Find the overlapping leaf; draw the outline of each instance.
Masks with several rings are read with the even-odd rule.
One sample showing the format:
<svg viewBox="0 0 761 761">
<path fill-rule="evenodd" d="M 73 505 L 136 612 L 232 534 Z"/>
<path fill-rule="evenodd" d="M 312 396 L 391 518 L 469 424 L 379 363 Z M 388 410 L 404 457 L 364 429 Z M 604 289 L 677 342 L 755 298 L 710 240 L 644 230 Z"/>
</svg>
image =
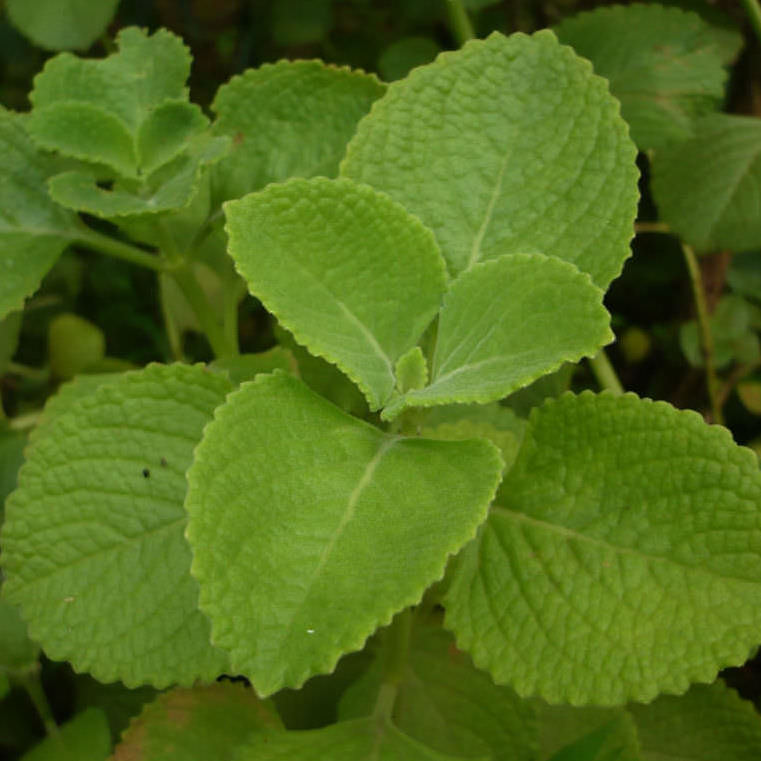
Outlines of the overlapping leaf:
<svg viewBox="0 0 761 761">
<path fill-rule="evenodd" d="M 286 686 L 300 686 L 310 675 L 331 671 L 341 654 L 361 648 L 367 637 L 397 611 L 419 601 L 425 589 L 442 576 L 448 557 L 474 535 L 500 480 L 502 464 L 495 447 L 484 441 L 437 441 L 394 437 L 343 413 L 288 375 L 277 373 L 243 385 L 217 410 L 214 422 L 207 427 L 190 471 L 186 506 L 191 517 L 186 532 L 194 553 L 192 571 L 201 584 L 200 606 L 211 617 L 213 642 L 229 652 L 234 671 L 247 675 L 261 696 Z"/>
<path fill-rule="evenodd" d="M 197 609 L 197 584 L 189 575 L 190 551 L 184 539 L 185 473 L 202 430 L 232 385 L 221 375 L 210 373 L 199 367 L 154 365 L 107 383 L 50 420 L 44 435 L 36 436 L 20 475 L 18 488 L 8 499 L 2 540 L 6 598 L 21 605 L 32 635 L 52 658 L 69 660 L 78 670 L 89 670 L 101 681 L 121 680 L 130 686 L 148 682 L 157 686 L 215 678 L 226 666 L 225 656 L 209 646 L 209 624 Z"/>
<path fill-rule="evenodd" d="M 379 408 L 390 398 L 395 386 L 395 362 L 414 346 L 439 309 L 445 282 L 444 262 L 431 232 L 385 195 L 351 181 L 317 178 L 309 180 L 295 179 L 225 205 L 231 254 L 251 290 L 293 335 L 313 353 L 333 362 L 361 387 L 373 409 Z"/>
<path fill-rule="evenodd" d="M 517 461 L 503 483 L 501 499 L 474 542 L 463 551 L 446 599 L 447 623 L 478 666 L 487 669 L 498 683 L 511 683 L 521 695 L 538 694 L 551 702 L 618 704 L 630 699 L 646 701 L 663 692 L 683 692 L 692 681 L 711 681 L 722 666 L 744 662 L 761 625 L 761 477 L 754 454 L 735 445 L 726 429 L 707 426 L 697 414 L 630 396 L 586 393 L 548 402 L 533 413 Z"/>
<path fill-rule="evenodd" d="M 270 183 L 283 181 L 291 177 L 336 176 L 339 162 L 360 118 L 366 114 L 374 100 L 385 92 L 385 86 L 372 75 L 324 64 L 318 61 L 283 61 L 266 65 L 233 78 L 219 89 L 212 107 L 218 117 L 214 125 L 215 133 L 233 137 L 233 154 L 214 169 L 215 195 L 218 201 L 241 197 Z"/>
<path fill-rule="evenodd" d="M 656 4 L 603 7 L 565 20 L 554 29 L 561 42 L 571 45 L 577 53 L 591 60 L 596 72 L 609 80 L 611 91 L 621 102 L 622 115 L 630 125 L 633 139 L 641 150 L 662 148 L 670 142 L 691 136 L 696 118 L 719 109 L 724 96 L 726 32 L 708 24 L 695 13 Z M 742 45 L 742 36 L 734 33 L 734 55 Z"/>
<path fill-rule="evenodd" d="M 360 123 L 341 166 L 341 174 L 384 190 L 433 230 L 452 272 L 458 273 L 478 262 L 510 253 L 542 253 L 570 260 L 604 289 L 619 272 L 627 256 L 637 204 L 637 171 L 634 165 L 635 149 L 605 80 L 593 74 L 590 64 L 559 43 L 551 32 L 543 31 L 532 36 L 491 34 L 486 40 L 468 42 L 461 50 L 442 54 L 432 64 L 413 70 L 406 79 L 394 83 Z"/>
</svg>

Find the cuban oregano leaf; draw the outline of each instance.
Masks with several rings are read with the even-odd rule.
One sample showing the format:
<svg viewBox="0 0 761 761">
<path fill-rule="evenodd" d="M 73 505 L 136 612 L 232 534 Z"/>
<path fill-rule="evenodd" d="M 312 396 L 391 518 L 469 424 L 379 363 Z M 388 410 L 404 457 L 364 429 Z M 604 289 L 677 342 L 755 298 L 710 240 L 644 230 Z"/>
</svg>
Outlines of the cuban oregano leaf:
<svg viewBox="0 0 761 761">
<path fill-rule="evenodd" d="M 291 177 L 336 176 L 339 162 L 360 118 L 368 112 L 373 101 L 382 95 L 386 88 L 374 75 L 312 61 L 281 61 L 275 64 L 267 64 L 233 78 L 219 89 L 212 105 L 217 117 L 213 128 L 216 133 L 233 137 L 232 155 L 214 168 L 215 197 L 219 201 L 241 197 L 272 182 L 281 182 Z"/>
<path fill-rule="evenodd" d="M 227 665 L 223 654 L 209 646 L 209 624 L 197 608 L 198 586 L 189 573 L 191 556 L 184 538 L 185 473 L 204 426 L 232 386 L 226 378 L 199 367 L 152 365 L 99 387 L 49 422 L 45 434 L 35 437 L 21 471 L 17 490 L 8 498 L 3 536 L 4 596 L 21 606 L 32 637 L 40 642 L 50 658 L 70 660 L 76 669 L 89 671 L 101 681 L 121 680 L 130 687 L 146 682 L 159 687 L 216 677 Z"/>
<path fill-rule="evenodd" d="M 419 601 L 425 589 L 442 576 L 448 557 L 473 536 L 499 483 L 502 465 L 497 449 L 486 441 L 435 441 L 390 435 L 345 414 L 292 377 L 279 372 L 242 385 L 216 412 L 214 422 L 207 427 L 190 470 L 186 504 L 190 517 L 187 533 L 194 555 L 192 572 L 201 584 L 200 605 L 212 621 L 212 641 L 229 652 L 234 671 L 248 677 L 260 695 L 268 695 L 285 686 L 297 687 L 312 675 L 331 671 L 342 654 L 361 648 L 369 635 L 401 609 Z"/>
<path fill-rule="evenodd" d="M 735 446 L 727 429 L 706 425 L 698 414 L 634 397 L 586 392 L 579 396 L 568 394 L 533 411 L 517 460 L 502 484 L 500 504 L 494 506 L 477 539 L 462 552 L 445 602 L 448 626 L 455 631 L 460 646 L 471 653 L 477 666 L 487 669 L 498 683 L 510 683 L 522 695 L 537 694 L 554 703 L 616 705 L 630 699 L 647 701 L 660 693 L 683 693 L 692 681 L 712 681 L 720 667 L 744 662 L 761 625 L 761 474 L 752 451 Z"/>
<path fill-rule="evenodd" d="M 0 184 L 0 318 L 23 305 L 24 299 L 37 289 L 42 279 L 81 228 L 75 214 L 50 201 L 46 185 L 46 179 L 60 170 L 60 165 L 52 158 L 40 153 L 26 134 L 21 116 L 0 107 L 0 152 L 3 162 L 3 180 Z"/>
<path fill-rule="evenodd" d="M 695 13 L 657 5 L 635 5 L 601 8 L 566 19 L 554 29 L 561 42 L 571 45 L 578 54 L 591 60 L 597 73 L 609 79 L 611 92 L 621 101 L 621 113 L 630 126 L 633 139 L 641 150 L 661 148 L 670 142 L 691 136 L 695 118 L 719 109 L 724 96 L 724 86 L 727 76 L 724 66 L 726 32 L 708 24 Z M 735 53 L 742 44 L 742 37 L 735 32 Z"/>
<path fill-rule="evenodd" d="M 507 38 L 495 32 L 485 40 L 470 41 L 459 51 L 443 53 L 432 64 L 414 69 L 406 79 L 394 83 L 360 123 L 341 166 L 341 174 L 386 191 L 433 230 L 453 274 L 480 262 L 508 253 L 537 252 L 569 259 L 604 289 L 619 272 L 628 255 L 638 196 L 634 145 L 605 80 L 593 74 L 590 63 L 576 56 L 570 48 L 559 45 L 553 33 L 546 30 L 529 37 L 519 33 Z"/>
<path fill-rule="evenodd" d="M 158 696 L 156 700 L 146 705 L 140 716 L 133 720 L 116 749 L 111 761 L 187 761 L 191 759 L 213 759 L 217 761 L 231 761 L 237 749 L 255 732 L 262 729 L 279 729 L 282 725 L 273 707 L 268 703 L 260 701 L 251 689 L 239 684 L 225 682 L 206 686 L 199 686 L 192 689 L 176 688 Z"/>
<path fill-rule="evenodd" d="M 457 278 L 446 293 L 440 315 L 430 383 L 426 388 L 410 391 L 394 399 L 383 412 L 383 417 L 391 419 L 407 406 L 430 406 L 460 402 L 488 402 L 500 399 L 569 361 L 573 362 L 596 353 L 602 346 L 613 340 L 608 314 L 602 303 L 603 293 L 586 274 L 567 261 L 538 254 L 513 254 L 476 264 Z"/>
<path fill-rule="evenodd" d="M 119 0 L 100 0 L 94 4 L 91 0 L 6 0 L 5 8 L 12 23 L 38 46 L 51 50 L 76 49 L 87 49 L 103 34 L 115 13 Z"/>
<path fill-rule="evenodd" d="M 761 243 L 761 217 L 758 213 L 761 197 L 761 119 L 724 113 L 706 116 L 696 124 L 694 137 L 658 152 L 653 161 L 652 188 L 661 218 L 686 241 L 702 252 L 724 248 L 740 251 L 758 248 Z"/>
<path fill-rule="evenodd" d="M 49 735 L 41 742 L 24 755 L 20 761 L 105 761 L 111 752 L 111 737 L 106 715 L 99 708 L 88 708 L 61 726 L 58 732 Z"/>
<path fill-rule="evenodd" d="M 415 344 L 438 311 L 445 286 L 445 266 L 432 232 L 387 196 L 350 180 L 294 179 L 225 204 L 230 253 L 251 291 L 309 351 L 334 363 L 361 387 L 373 410 L 385 404 L 395 388 L 395 362 Z"/>
</svg>

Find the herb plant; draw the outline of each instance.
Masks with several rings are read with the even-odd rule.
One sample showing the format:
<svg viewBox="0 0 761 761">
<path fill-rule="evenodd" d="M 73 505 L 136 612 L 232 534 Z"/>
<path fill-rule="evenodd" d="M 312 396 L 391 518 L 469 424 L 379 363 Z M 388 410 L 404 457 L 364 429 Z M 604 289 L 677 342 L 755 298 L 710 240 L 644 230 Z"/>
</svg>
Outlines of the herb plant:
<svg viewBox="0 0 761 761">
<path fill-rule="evenodd" d="M 102 681 L 163 689 L 123 735 L 112 757 L 158 759 L 656 759 L 674 752 L 668 726 L 681 721 L 681 758 L 752 758 L 761 747 L 761 725 L 751 707 L 714 679 L 721 668 L 745 662 L 761 633 L 761 477 L 755 455 L 697 414 L 621 391 L 601 350 L 614 339 L 603 297 L 628 258 L 638 201 L 637 148 L 651 152 L 655 192 L 674 230 L 697 247 L 758 245 L 757 229 L 737 223 L 744 213 L 679 193 L 697 180 L 684 155 L 759 132 L 755 121 L 718 114 L 727 62 L 737 52 L 738 38 L 675 8 L 633 6 L 580 15 L 552 31 L 472 40 L 388 86 L 370 74 L 311 61 L 283 61 L 248 71 L 219 88 L 210 118 L 188 98 L 189 51 L 168 31 L 121 30 L 116 51 L 102 60 L 56 54 L 35 79 L 29 114 L 0 111 L 0 313 L 5 331 L 18 335 L 17 313 L 69 245 L 101 252 L 156 271 L 170 348 L 179 360 L 188 327 L 204 333 L 215 359 L 209 363 L 158 363 L 118 373 L 97 328 L 70 314 L 54 329 L 78 350 L 55 355 L 58 378 L 74 378 L 49 399 L 31 435 L 15 491 L 7 498 L 2 536 L 4 669 L 15 679 L 29 679 L 41 649 Z M 89 709 L 44 742 L 35 758 L 105 758 L 111 747 L 103 713 Z M 566 367 L 588 357 L 605 391 L 552 394 L 523 417 L 510 405 L 517 391 L 568 377 Z M 277 322 L 278 345 L 262 353 L 239 354 L 239 304 L 248 291 Z M 304 731 L 288 718 L 288 697 L 313 677 L 337 707 L 332 723 Z M 630 36 L 633 51 L 595 47 L 621 23 L 634 31 L 657 28 L 663 40 Z M 703 75 L 668 102 L 661 93 L 685 75 L 674 48 Z M 712 739 L 690 749 L 690 727 L 707 727 Z M 650 66 L 650 89 L 627 90 Z M 649 57 L 666 44 L 668 68 Z M 251 688 L 222 679 L 244 676 Z"/>
</svg>

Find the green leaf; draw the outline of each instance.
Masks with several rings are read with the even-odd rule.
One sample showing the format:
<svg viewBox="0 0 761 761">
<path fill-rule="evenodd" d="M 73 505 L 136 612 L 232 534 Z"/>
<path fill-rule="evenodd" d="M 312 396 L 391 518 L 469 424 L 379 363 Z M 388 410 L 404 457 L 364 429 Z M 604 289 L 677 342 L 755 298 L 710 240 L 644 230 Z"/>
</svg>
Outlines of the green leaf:
<svg viewBox="0 0 761 761">
<path fill-rule="evenodd" d="M 30 98 L 34 107 L 29 120 L 30 133 L 37 143 L 47 149 L 90 162 L 106 164 L 125 177 L 137 178 L 178 155 L 186 139 L 198 133 L 209 122 L 197 106 L 187 103 L 188 94 L 185 84 L 190 68 L 191 56 L 180 39 L 166 30 L 160 30 L 150 36 L 140 29 L 130 27 L 120 31 L 116 41 L 119 51 L 102 60 L 83 59 L 64 52 L 51 59 L 34 81 L 35 86 Z M 171 125 L 172 133 L 163 136 L 164 146 L 157 146 L 157 128 Z"/>
<path fill-rule="evenodd" d="M 49 736 L 22 757 L 20 761 L 105 761 L 111 750 L 111 737 L 105 713 L 96 708 L 90 708 L 79 714 L 59 728 L 59 733 Z"/>
<path fill-rule="evenodd" d="M 489 671 L 498 683 L 510 683 L 520 695 L 538 694 L 548 701 L 613 705 L 630 700 L 648 701 L 661 692 L 684 692 L 693 681 L 712 681 L 721 666 L 743 664 L 761 626 L 761 474 L 754 454 L 734 444 L 727 429 L 706 425 L 696 413 L 633 397 L 585 392 L 579 396 L 568 394 L 533 411 L 516 463 L 503 481 L 501 505 L 494 506 L 477 539 L 461 553 L 445 603 L 447 626 L 455 630 L 459 646 L 472 653 L 476 665 Z"/>
<path fill-rule="evenodd" d="M 438 44 L 433 40 L 427 37 L 405 37 L 390 44 L 383 52 L 378 61 L 378 70 L 385 81 L 400 79 L 406 76 L 410 70 L 418 66 L 430 63 L 441 50 Z"/>
<path fill-rule="evenodd" d="M 758 213 L 761 178 L 761 118 L 716 113 L 702 119 L 695 125 L 695 136 L 657 153 L 652 164 L 652 188 L 661 218 L 685 241 L 701 252 L 725 248 L 739 251 L 758 248 L 761 243 L 761 218 Z"/>
<path fill-rule="evenodd" d="M 35 436 L 20 474 L 18 489 L 8 498 L 3 536 L 4 595 L 21 606 L 32 637 L 39 641 L 51 659 L 69 659 L 76 670 L 86 670 L 102 681 L 122 680 L 128 687 L 147 682 L 157 687 L 216 677 L 227 666 L 225 656 L 209 646 L 209 624 L 197 609 L 198 586 L 189 574 L 191 556 L 184 538 L 185 473 L 202 430 L 232 385 L 222 376 L 199 367 L 153 365 L 101 386 L 50 421 L 44 435 Z"/>
<path fill-rule="evenodd" d="M 247 380 L 253 380 L 255 376 L 261 373 L 270 373 L 277 369 L 296 374 L 297 368 L 295 360 L 290 350 L 276 346 L 264 352 L 252 354 L 244 354 L 232 357 L 218 359 L 211 363 L 211 367 L 227 373 L 232 383 L 238 385 Z"/>
<path fill-rule="evenodd" d="M 361 648 L 369 635 L 401 609 L 419 601 L 426 587 L 442 576 L 448 557 L 473 536 L 498 485 L 502 464 L 495 447 L 485 441 L 447 442 L 392 436 L 351 417 L 319 397 L 296 379 L 278 372 L 242 385 L 216 412 L 214 422 L 207 427 L 190 471 L 186 506 L 190 516 L 187 535 L 194 552 L 192 571 L 201 584 L 200 606 L 212 620 L 212 641 L 229 652 L 234 671 L 248 677 L 260 695 L 267 695 L 284 686 L 298 687 L 310 676 L 331 671 L 341 654 Z"/>
<path fill-rule="evenodd" d="M 446 277 L 443 261 L 432 233 L 387 196 L 348 180 L 294 179 L 225 204 L 230 253 L 252 292 L 309 351 L 334 363 L 361 388 L 373 410 L 382 406 L 395 390 L 395 362 L 413 347 L 438 311 Z"/>
<path fill-rule="evenodd" d="M 417 742 L 401 732 L 387 720 L 370 718 L 336 724 L 317 730 L 270 733 L 256 735 L 234 756 L 234 761 L 321 761 L 408 761 L 454 761 L 459 757 L 442 754 Z M 487 761 L 488 756 L 481 756 L 470 761 Z"/>
<path fill-rule="evenodd" d="M 430 385 L 423 389 L 409 391 L 391 402 L 381 416 L 392 420 L 404 407 L 448 404 L 454 402 L 489 402 L 503 397 L 556 369 L 566 361 L 574 362 L 596 353 L 600 347 L 613 340 L 608 314 L 602 304 L 603 292 L 593 284 L 589 276 L 568 262 L 535 254 L 515 254 L 476 264 L 454 281 L 446 295 L 441 311 Z"/>
<path fill-rule="evenodd" d="M 233 154 L 214 169 L 215 195 L 219 201 L 241 197 L 270 183 L 283 181 L 291 177 L 336 176 L 339 162 L 360 118 L 368 112 L 373 101 L 385 93 L 385 87 L 375 76 L 314 61 L 281 61 L 275 64 L 267 64 L 233 78 L 218 90 L 211 109 L 218 115 L 213 131 L 233 138 Z"/>
<path fill-rule="evenodd" d="M 40 647 L 29 639 L 26 625 L 21 618 L 18 608 L 4 600 L 0 600 L 0 672 L 7 671 L 27 671 L 33 668 L 37 663 Z"/>
<path fill-rule="evenodd" d="M 24 449 L 28 439 L 25 433 L 0 426 L 0 526 L 4 515 L 4 503 L 7 496 L 15 489 L 18 471 L 24 460 Z"/>
<path fill-rule="evenodd" d="M 177 688 L 162 694 L 145 708 L 139 717 L 132 722 L 115 751 L 111 761 L 187 761 L 191 759 L 213 759 L 217 761 L 231 761 L 237 748 L 253 733 L 264 728 L 278 729 L 282 726 L 276 713 L 270 705 L 259 700 L 252 690 L 241 685 L 224 682 L 191 689 Z"/>
<path fill-rule="evenodd" d="M 636 723 L 642 749 L 641 761 L 713 761 L 718 758 L 724 761 L 756 761 L 761 755 L 761 719 L 751 703 L 740 698 L 738 694 L 719 681 L 711 685 L 694 685 L 683 697 L 661 696 L 649 705 L 632 704 L 629 709 Z"/>
<path fill-rule="evenodd" d="M 606 750 L 605 746 L 615 728 L 614 724 L 607 724 L 584 736 L 570 745 L 566 746 L 553 755 L 550 761 L 619 761 L 624 758 L 626 748 L 621 746 Z"/>
<path fill-rule="evenodd" d="M 565 20 L 554 29 L 561 42 L 572 46 L 578 54 L 591 60 L 597 73 L 609 80 L 612 94 L 621 101 L 621 112 L 631 129 L 632 136 L 640 150 L 659 149 L 671 142 L 685 139 L 692 134 L 694 121 L 701 116 L 719 109 L 722 104 L 727 76 L 724 66 L 724 48 L 726 32 L 711 26 L 694 13 L 671 7 L 637 4 L 596 9 Z M 735 32 L 736 50 L 742 45 L 742 37 Z"/>
<path fill-rule="evenodd" d="M 0 318 L 23 305 L 24 299 L 37 289 L 43 277 L 53 265 L 62 252 L 81 229 L 75 214 L 60 207 L 49 198 L 45 182 L 48 177 L 61 170 L 57 161 L 38 152 L 24 130 L 22 117 L 0 107 L 0 153 L 3 157 L 3 181 L 0 185 Z"/>
<path fill-rule="evenodd" d="M 536 759 L 538 729 L 536 708 L 531 702 L 522 700 L 508 687 L 496 686 L 487 674 L 474 668 L 468 657 L 455 648 L 450 635 L 439 628 L 423 626 L 414 630 L 406 666 L 397 686 L 397 696 L 393 711 L 393 717 L 397 727 L 414 739 L 442 753 L 468 757 L 487 756 L 494 761 L 532 761 Z M 379 661 L 346 692 L 341 703 L 341 719 L 355 718 L 371 714 L 381 686 L 383 664 Z"/>
<path fill-rule="evenodd" d="M 393 83 L 359 126 L 341 166 L 341 174 L 384 190 L 434 231 L 452 273 L 458 273 L 478 262 L 510 253 L 543 253 L 571 260 L 603 289 L 618 275 L 627 256 L 637 204 L 636 151 L 605 80 L 592 74 L 591 65 L 557 42 L 553 34 L 546 30 L 529 37 L 519 33 L 507 38 L 495 32 L 485 40 L 469 41 L 461 50 L 442 54 L 432 64 L 413 70 L 406 79 Z"/>
<path fill-rule="evenodd" d="M 12 359 L 18 347 L 19 336 L 21 327 L 22 315 L 22 311 L 15 311 L 8 314 L 0 320 L 0 377 L 4 374 L 9 363 Z"/>
<path fill-rule="evenodd" d="M 105 336 L 102 330 L 91 322 L 73 313 L 61 313 L 52 320 L 48 329 L 48 346 L 51 371 L 58 378 L 68 380 L 105 358 Z"/>
</svg>

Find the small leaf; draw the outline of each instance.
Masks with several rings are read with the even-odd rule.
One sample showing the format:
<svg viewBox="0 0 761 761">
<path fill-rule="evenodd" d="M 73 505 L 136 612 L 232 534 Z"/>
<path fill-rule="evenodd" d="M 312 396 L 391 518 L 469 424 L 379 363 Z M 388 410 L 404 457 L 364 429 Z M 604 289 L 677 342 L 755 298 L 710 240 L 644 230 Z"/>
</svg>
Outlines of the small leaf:
<svg viewBox="0 0 761 761">
<path fill-rule="evenodd" d="M 428 379 L 428 370 L 425 358 L 422 351 L 419 346 L 415 346 L 397 360 L 395 368 L 395 373 L 397 380 L 397 389 L 402 393 L 411 390 L 423 388 L 426 384 Z"/>
<path fill-rule="evenodd" d="M 232 761 L 236 751 L 252 734 L 262 729 L 277 729 L 281 727 L 280 720 L 272 707 L 258 699 L 252 690 L 237 684 L 223 682 L 207 686 L 201 686 L 191 689 L 177 688 L 162 694 L 154 701 L 146 705 L 140 716 L 132 721 L 110 761 L 187 761 L 191 759 L 207 759 L 217 761 Z"/>
<path fill-rule="evenodd" d="M 568 262 L 535 254 L 515 254 L 477 264 L 456 279 L 445 296 L 440 316 L 430 385 L 423 389 L 410 391 L 390 403 L 381 416 L 392 420 L 404 407 L 441 405 L 456 402 L 490 402 L 501 398 L 556 369 L 565 361 L 573 362 L 596 353 L 600 347 L 613 340 L 608 314 L 602 304 L 603 292 L 592 283 L 590 278 Z"/>
<path fill-rule="evenodd" d="M 105 358 L 105 335 L 101 329 L 89 321 L 73 313 L 61 313 L 52 320 L 48 329 L 48 346 L 51 371 L 57 378 L 68 380 Z"/>
<path fill-rule="evenodd" d="M 20 475 L 18 489 L 7 499 L 2 558 L 6 578 L 3 590 L 8 601 L 20 604 L 32 637 L 39 641 L 51 659 L 69 659 L 76 670 L 87 670 L 102 681 L 122 680 L 128 687 L 147 682 L 157 687 L 214 678 L 227 667 L 224 655 L 209 646 L 209 624 L 197 609 L 197 583 L 189 576 L 190 551 L 183 537 L 185 473 L 203 428 L 231 385 L 223 376 L 205 371 L 202 367 L 153 365 L 101 386 L 50 421 L 44 435 L 35 436 Z"/>
<path fill-rule="evenodd" d="M 248 380 L 253 380 L 256 375 L 263 373 L 270 373 L 277 369 L 297 375 L 297 367 L 294 357 L 289 350 L 279 346 L 276 346 L 264 352 L 252 354 L 244 354 L 232 357 L 218 359 L 211 363 L 211 368 L 226 372 L 232 382 L 236 385 Z"/>
<path fill-rule="evenodd" d="M 105 761 L 111 750 L 111 739 L 109 727 L 105 714 L 97 708 L 90 708 L 78 714 L 60 728 L 58 732 L 49 736 L 22 757 L 20 761 Z"/>
<path fill-rule="evenodd" d="M 706 425 L 696 413 L 633 397 L 586 393 L 576 396 L 568 394 L 533 411 L 518 458 L 502 484 L 501 499 L 474 541 L 460 555 L 445 602 L 447 626 L 455 631 L 460 646 L 471 653 L 477 666 L 487 669 L 498 683 L 509 683 L 522 695 L 538 694 L 548 701 L 613 705 L 630 700 L 648 701 L 661 692 L 684 692 L 693 681 L 712 681 L 720 667 L 743 664 L 761 626 L 761 474 L 754 454 L 735 445 L 726 429 Z"/>
<path fill-rule="evenodd" d="M 330 672 L 342 654 L 361 648 L 369 635 L 401 609 L 419 601 L 426 587 L 442 576 L 448 557 L 473 536 L 498 485 L 502 464 L 495 448 L 485 441 L 447 442 L 392 436 L 351 417 L 313 393 L 297 379 L 278 373 L 242 385 L 217 411 L 214 422 L 207 427 L 190 471 L 186 506 L 191 518 L 186 532 L 194 552 L 192 571 L 201 584 L 200 605 L 212 621 L 212 641 L 230 653 L 233 669 L 249 678 L 260 695 L 267 695 L 285 686 L 298 687 L 313 674 Z"/>
<path fill-rule="evenodd" d="M 518 33 L 507 38 L 495 32 L 485 40 L 470 41 L 459 51 L 443 53 L 432 64 L 414 69 L 406 79 L 394 83 L 360 123 L 341 166 L 341 174 L 385 191 L 433 230 L 452 273 L 456 274 L 479 262 L 512 253 L 538 252 L 570 260 L 604 289 L 619 273 L 628 253 L 638 196 L 634 146 L 605 80 L 592 74 L 591 66 L 545 30 L 530 37 Z"/>
<path fill-rule="evenodd" d="M 225 204 L 231 255 L 252 292 L 310 352 L 333 362 L 360 386 L 373 410 L 383 405 L 395 388 L 395 362 L 414 346 L 438 310 L 445 284 L 444 264 L 432 234 L 420 222 L 386 196 L 352 181 L 317 178 L 309 180 L 295 179 Z"/>
<path fill-rule="evenodd" d="M 758 248 L 761 243 L 761 217 L 758 213 L 761 170 L 761 119 L 727 114 L 715 114 L 702 119 L 695 125 L 695 136 L 658 152 L 652 162 L 652 188 L 661 218 L 677 233 L 701 253 L 724 248 L 739 251 Z"/>
<path fill-rule="evenodd" d="M 579 14 L 560 23 L 554 30 L 562 42 L 572 46 L 578 54 L 591 60 L 597 73 L 609 80 L 612 94 L 620 100 L 622 115 L 631 127 L 632 136 L 640 150 L 662 148 L 670 142 L 691 137 L 696 118 L 719 109 L 722 104 L 727 76 L 724 66 L 725 31 L 711 26 L 695 13 L 678 8 L 636 4 L 629 6 L 613 6 Z M 742 36 L 735 32 L 735 54 L 742 45 Z"/>
<path fill-rule="evenodd" d="M 241 197 L 272 182 L 281 182 L 291 177 L 336 176 L 339 162 L 360 118 L 368 112 L 373 101 L 385 92 L 385 87 L 375 76 L 314 61 L 281 61 L 275 64 L 267 64 L 233 78 L 218 90 L 212 108 L 218 117 L 214 125 L 215 133 L 233 137 L 233 154 L 214 169 L 215 195 L 219 201 Z"/>
</svg>

